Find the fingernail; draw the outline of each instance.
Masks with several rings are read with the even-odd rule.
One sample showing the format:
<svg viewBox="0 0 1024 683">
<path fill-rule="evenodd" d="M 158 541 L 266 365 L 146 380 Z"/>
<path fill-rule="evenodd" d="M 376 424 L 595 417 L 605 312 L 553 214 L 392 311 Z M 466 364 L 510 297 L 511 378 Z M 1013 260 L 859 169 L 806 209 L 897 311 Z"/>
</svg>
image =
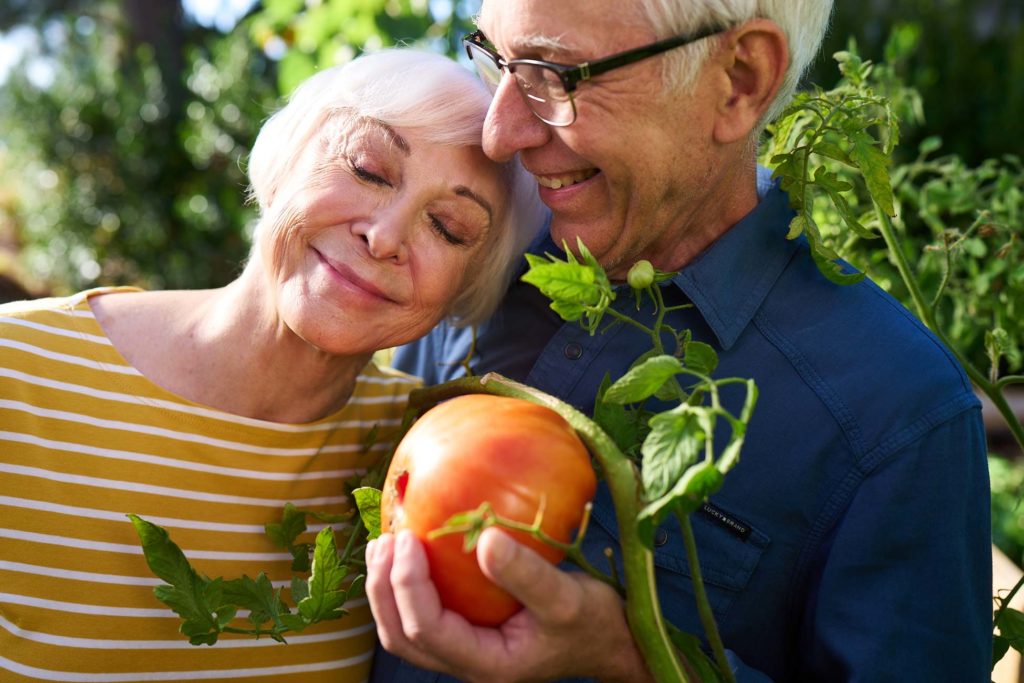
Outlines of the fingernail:
<svg viewBox="0 0 1024 683">
<path fill-rule="evenodd" d="M 494 562 L 502 566 L 508 563 L 512 558 L 515 551 L 515 543 L 508 535 L 500 531 L 496 530 L 491 534 L 491 538 L 488 545 L 488 552 Z"/>
<path fill-rule="evenodd" d="M 377 544 L 376 540 L 370 540 L 367 544 L 365 551 L 365 560 L 368 565 L 374 561 L 374 557 L 375 551 Z"/>
<path fill-rule="evenodd" d="M 415 536 L 410 530 L 402 530 L 395 535 L 394 542 L 395 554 L 406 554 L 410 552 L 413 546 Z"/>
</svg>

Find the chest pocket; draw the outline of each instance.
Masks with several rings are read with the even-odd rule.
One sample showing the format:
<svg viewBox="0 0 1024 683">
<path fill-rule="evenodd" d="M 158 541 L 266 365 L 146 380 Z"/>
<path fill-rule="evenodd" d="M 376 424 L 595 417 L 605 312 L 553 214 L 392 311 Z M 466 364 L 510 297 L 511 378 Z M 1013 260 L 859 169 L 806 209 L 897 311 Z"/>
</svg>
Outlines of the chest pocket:
<svg viewBox="0 0 1024 683">
<path fill-rule="evenodd" d="M 764 533 L 744 522 L 739 521 L 726 510 L 712 506 L 710 510 L 699 510 L 690 516 L 706 591 L 716 617 L 722 619 L 737 595 L 746 588 L 770 540 Z M 697 622 L 690 571 L 680 528 L 677 520 L 671 518 L 658 529 L 655 536 L 654 558 L 662 609 L 668 619 L 680 627 Z M 611 498 L 606 487 L 602 484 L 595 499 L 592 517 L 602 533 L 592 527 L 585 542 L 586 546 L 601 539 L 589 537 L 605 535 L 605 545 L 610 541 L 618 547 L 618 530 Z"/>
</svg>

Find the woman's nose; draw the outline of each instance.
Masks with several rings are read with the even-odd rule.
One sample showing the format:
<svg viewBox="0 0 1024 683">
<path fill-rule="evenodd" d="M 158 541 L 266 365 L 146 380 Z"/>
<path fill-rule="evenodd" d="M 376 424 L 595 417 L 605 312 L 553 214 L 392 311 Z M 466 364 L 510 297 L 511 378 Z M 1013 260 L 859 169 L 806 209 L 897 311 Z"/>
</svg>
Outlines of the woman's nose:
<svg viewBox="0 0 1024 683">
<path fill-rule="evenodd" d="M 408 258 L 408 227 L 411 223 L 411 219 L 396 207 L 374 213 L 366 219 L 353 224 L 353 233 L 362 239 L 366 246 L 368 252 L 374 259 L 383 260 L 390 260 L 400 264 L 405 263 Z"/>
<path fill-rule="evenodd" d="M 496 90 L 485 119 L 483 131 L 483 148 L 486 155 L 496 162 L 507 162 L 517 153 L 525 149 L 543 146 L 550 138 L 551 132 L 549 126 L 536 117 L 528 107 L 520 90 L 514 74 L 506 71 Z"/>
</svg>

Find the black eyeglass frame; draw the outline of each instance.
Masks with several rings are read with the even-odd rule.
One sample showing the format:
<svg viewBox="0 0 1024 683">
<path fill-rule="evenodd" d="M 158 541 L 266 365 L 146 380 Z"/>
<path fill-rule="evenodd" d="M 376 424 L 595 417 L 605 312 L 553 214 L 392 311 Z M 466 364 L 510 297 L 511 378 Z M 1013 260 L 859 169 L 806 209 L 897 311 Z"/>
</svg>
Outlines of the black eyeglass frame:
<svg viewBox="0 0 1024 683">
<path fill-rule="evenodd" d="M 476 46 L 493 58 L 499 69 L 507 69 L 513 72 L 516 65 L 531 65 L 549 69 L 557 74 L 566 93 L 571 95 L 580 83 L 610 71 L 723 32 L 724 28 L 706 28 L 695 32 L 665 39 L 643 46 L 624 51 L 599 59 L 574 65 L 570 65 L 534 59 L 516 59 L 506 60 L 484 43 L 488 41 L 481 31 L 477 30 L 467 35 L 463 40 L 468 56 L 472 61 L 474 56 L 470 46 Z"/>
</svg>

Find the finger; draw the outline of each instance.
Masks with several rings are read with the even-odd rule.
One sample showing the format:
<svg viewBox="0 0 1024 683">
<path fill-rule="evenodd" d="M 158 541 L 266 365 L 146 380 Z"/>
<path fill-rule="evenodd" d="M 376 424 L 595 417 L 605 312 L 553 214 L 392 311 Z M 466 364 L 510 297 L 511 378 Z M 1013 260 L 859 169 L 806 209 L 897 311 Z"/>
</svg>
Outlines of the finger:
<svg viewBox="0 0 1024 683">
<path fill-rule="evenodd" d="M 392 571 L 394 538 L 392 534 L 386 533 L 368 543 L 365 553 L 367 572 L 365 587 L 366 593 L 382 644 L 390 651 L 396 635 L 402 633 L 401 623 L 390 582 L 390 575 Z"/>
<path fill-rule="evenodd" d="M 435 665 L 427 667 L 445 671 L 472 672 L 486 669 L 494 661 L 485 654 L 492 650 L 499 636 L 496 631 L 474 627 L 460 615 L 443 607 L 438 591 L 430 578 L 429 563 L 423 546 L 411 532 L 400 532 L 395 539 L 394 559 L 391 576 L 397 609 L 401 619 L 404 635 L 423 656 L 434 660 Z"/>
<path fill-rule="evenodd" d="M 395 597 L 392 581 L 392 575 L 395 565 L 395 536 L 391 534 L 383 534 L 377 539 L 369 543 L 366 550 L 367 573 L 366 586 L 367 595 L 377 628 L 378 636 L 384 649 L 421 667 L 437 670 L 442 669 L 442 662 L 421 649 L 407 638 Z"/>
<path fill-rule="evenodd" d="M 484 574 L 515 597 L 540 622 L 550 624 L 569 624 L 579 615 L 583 605 L 584 591 L 576 576 L 562 571 L 529 548 L 518 543 L 507 534 L 496 528 L 492 527 L 482 532 L 477 548 L 478 561 Z"/>
<path fill-rule="evenodd" d="M 433 629 L 442 616 L 443 608 L 436 588 L 431 580 L 428 560 L 423 546 L 411 532 L 405 531 L 399 533 L 395 539 L 395 558 L 391 573 L 391 580 L 397 610 L 401 616 L 404 630 L 407 636 L 414 640 Z"/>
</svg>

